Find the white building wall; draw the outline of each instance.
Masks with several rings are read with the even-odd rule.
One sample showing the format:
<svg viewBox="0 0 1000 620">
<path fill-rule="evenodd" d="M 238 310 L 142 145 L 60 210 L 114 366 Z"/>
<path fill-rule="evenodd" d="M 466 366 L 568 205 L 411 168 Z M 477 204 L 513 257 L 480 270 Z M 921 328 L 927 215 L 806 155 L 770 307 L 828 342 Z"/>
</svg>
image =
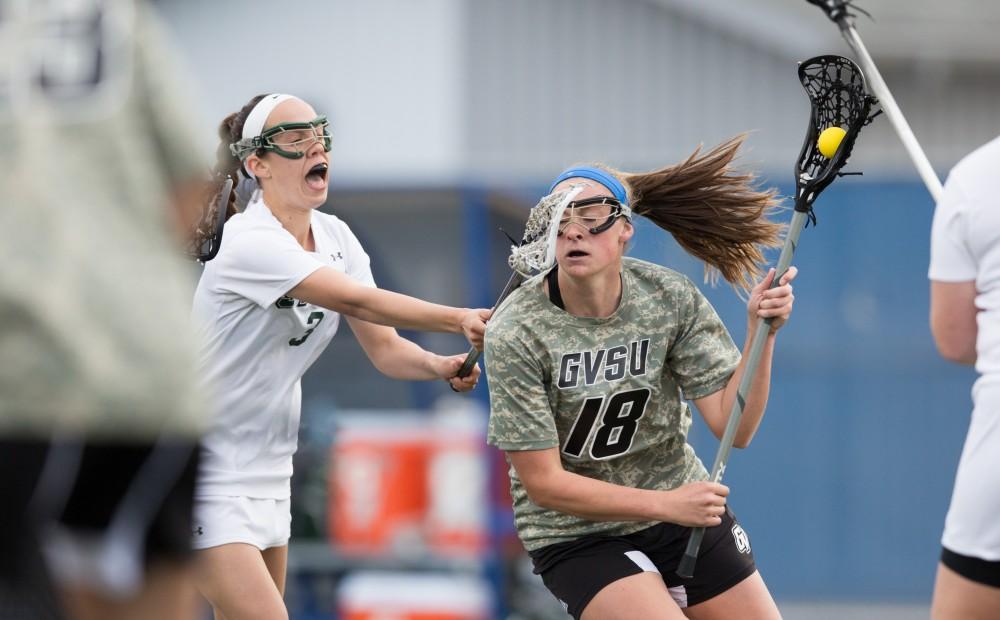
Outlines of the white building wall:
<svg viewBox="0 0 1000 620">
<path fill-rule="evenodd" d="M 203 122 L 213 123 L 205 130 L 210 139 L 215 137 L 215 125 L 227 114 L 238 109 L 254 95 L 264 92 L 289 92 L 301 96 L 330 117 L 334 135 L 333 169 L 337 178 L 347 183 L 409 183 L 431 179 L 440 182 L 455 176 L 461 167 L 463 125 L 457 123 L 463 103 L 463 53 L 459 46 L 463 12 L 463 0 L 386 0 L 356 1 L 298 0 L 280 3 L 261 0 L 176 0 L 157 4 L 180 45 L 201 92 Z"/>
<path fill-rule="evenodd" d="M 513 184 L 542 181 L 571 162 L 596 160 L 630 169 L 649 168 L 678 160 L 700 144 L 710 146 L 738 132 L 751 131 L 743 163 L 789 182 L 808 118 L 808 102 L 796 78 L 796 63 L 807 55 L 850 52 L 817 9 L 815 27 L 825 33 L 806 55 L 805 20 L 754 24 L 748 16 L 723 22 L 726 0 L 712 0 L 701 13 L 695 0 L 302 0 L 290 3 L 227 0 L 159 2 L 203 91 L 203 113 L 213 124 L 259 91 L 295 91 L 329 113 L 335 129 L 334 174 L 342 184 L 449 184 L 461 180 L 500 181 Z M 1000 132 L 1000 64 L 895 60 L 879 65 L 918 137 L 941 175 L 965 153 Z M 863 134 L 850 167 L 875 175 L 916 178 L 908 157 L 885 118 Z"/>
</svg>

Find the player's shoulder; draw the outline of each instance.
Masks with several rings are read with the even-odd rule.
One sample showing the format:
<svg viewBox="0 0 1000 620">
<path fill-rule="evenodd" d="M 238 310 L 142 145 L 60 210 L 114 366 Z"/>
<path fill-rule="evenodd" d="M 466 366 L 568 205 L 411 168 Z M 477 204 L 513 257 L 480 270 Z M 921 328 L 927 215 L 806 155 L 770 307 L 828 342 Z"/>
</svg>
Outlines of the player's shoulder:
<svg viewBox="0 0 1000 620">
<path fill-rule="evenodd" d="M 321 229 L 326 236 L 336 240 L 341 247 L 346 250 L 362 250 L 361 244 L 354 232 L 346 222 L 335 215 L 315 210 L 312 214 L 311 224 L 315 228 Z"/>
<path fill-rule="evenodd" d="M 639 289 L 639 294 L 646 297 L 655 296 L 660 299 L 665 296 L 689 295 L 694 287 L 689 278 L 681 273 L 658 264 L 631 257 L 623 257 L 623 269 L 630 278 L 631 282 Z"/>
<path fill-rule="evenodd" d="M 294 239 L 281 225 L 266 206 L 262 202 L 252 201 L 244 210 L 230 217 L 226 222 L 218 255 L 205 266 L 215 270 L 234 262 L 239 265 L 247 256 L 258 254 L 266 250 L 297 245 Z"/>
<path fill-rule="evenodd" d="M 548 303 L 543 294 L 542 287 L 543 275 L 537 275 L 528 279 L 516 289 L 496 308 L 492 317 L 487 324 L 487 333 L 500 333 L 509 334 L 513 332 L 530 330 L 533 324 L 547 309 L 543 307 L 542 301 Z"/>
<path fill-rule="evenodd" d="M 280 224 L 263 202 L 259 200 L 252 200 L 244 210 L 230 217 L 225 224 L 224 235 L 235 236 L 250 232 L 256 232 L 275 231 L 282 228 Z"/>
<path fill-rule="evenodd" d="M 281 241 L 284 229 L 278 224 L 246 212 L 242 212 L 234 215 L 225 223 L 220 251 L 220 255 L 239 250 L 256 246 L 267 245 Z"/>
<path fill-rule="evenodd" d="M 1000 166 L 1000 135 L 989 142 L 972 151 L 960 160 L 952 169 L 949 175 L 949 181 L 953 183 L 960 182 L 966 191 L 974 191 L 981 188 L 988 189 L 988 193 L 992 194 L 994 190 L 993 182 L 996 171 Z"/>
<path fill-rule="evenodd" d="M 329 231 L 339 233 L 350 233 L 350 228 L 347 223 L 334 214 L 323 212 L 315 209 L 312 214 L 312 225 L 319 226 Z"/>
</svg>

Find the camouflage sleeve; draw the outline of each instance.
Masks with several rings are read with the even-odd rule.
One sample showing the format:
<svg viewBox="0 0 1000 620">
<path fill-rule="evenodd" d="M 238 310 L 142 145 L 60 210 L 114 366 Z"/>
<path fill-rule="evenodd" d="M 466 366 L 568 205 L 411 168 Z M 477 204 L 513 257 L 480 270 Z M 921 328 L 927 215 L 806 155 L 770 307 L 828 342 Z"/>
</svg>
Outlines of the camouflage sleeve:
<svg viewBox="0 0 1000 620">
<path fill-rule="evenodd" d="M 713 393 L 724 387 L 739 363 L 740 353 L 723 323 L 710 303 L 690 280 L 685 280 L 687 299 L 678 304 L 678 335 L 667 356 L 667 365 L 681 388 L 686 399 L 697 399 Z"/>
<path fill-rule="evenodd" d="M 509 332 L 487 329 L 485 346 L 485 362 L 490 394 L 490 416 L 488 432 L 488 443 L 504 450 L 539 450 L 557 446 L 559 442 L 554 419 L 543 381 L 544 373 L 542 365 L 532 353 L 530 348 Z"/>
</svg>

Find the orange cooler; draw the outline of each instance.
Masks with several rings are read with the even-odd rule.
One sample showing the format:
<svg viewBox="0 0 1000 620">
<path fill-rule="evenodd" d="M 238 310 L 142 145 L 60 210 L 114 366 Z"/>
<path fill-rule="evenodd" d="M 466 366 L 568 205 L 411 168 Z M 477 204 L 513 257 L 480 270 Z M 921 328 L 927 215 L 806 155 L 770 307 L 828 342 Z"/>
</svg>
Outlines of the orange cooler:
<svg viewBox="0 0 1000 620">
<path fill-rule="evenodd" d="M 418 428 L 350 427 L 339 432 L 331 450 L 331 468 L 328 519 L 328 529 L 333 543 L 348 553 L 385 553 L 422 546 L 423 526 L 429 503 L 427 472 L 433 446 L 432 431 Z"/>
<path fill-rule="evenodd" d="M 484 456 L 484 433 L 476 429 L 465 429 L 453 427 L 448 433 L 438 433 L 429 462 L 428 477 L 428 509 L 425 526 L 427 544 L 435 553 L 452 556 L 474 556 L 482 554 L 486 550 L 487 542 L 488 495 L 487 484 L 489 479 L 488 464 Z"/>
</svg>

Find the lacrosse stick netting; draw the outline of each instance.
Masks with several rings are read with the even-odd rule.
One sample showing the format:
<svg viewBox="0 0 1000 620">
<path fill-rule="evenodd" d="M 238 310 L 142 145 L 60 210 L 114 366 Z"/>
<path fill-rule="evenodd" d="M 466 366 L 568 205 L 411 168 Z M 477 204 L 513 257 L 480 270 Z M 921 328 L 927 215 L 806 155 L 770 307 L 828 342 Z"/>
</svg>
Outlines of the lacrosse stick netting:
<svg viewBox="0 0 1000 620">
<path fill-rule="evenodd" d="M 544 197 L 531 209 L 520 244 L 511 246 L 508 263 L 513 272 L 493 307 L 494 311 L 523 281 L 536 273 L 548 270 L 555 264 L 556 252 L 556 242 L 560 221 L 567 207 L 582 190 L 584 186 L 573 186 L 569 190 L 553 193 Z M 481 352 L 472 347 L 457 374 L 460 378 L 467 376 L 478 361 Z"/>
</svg>

